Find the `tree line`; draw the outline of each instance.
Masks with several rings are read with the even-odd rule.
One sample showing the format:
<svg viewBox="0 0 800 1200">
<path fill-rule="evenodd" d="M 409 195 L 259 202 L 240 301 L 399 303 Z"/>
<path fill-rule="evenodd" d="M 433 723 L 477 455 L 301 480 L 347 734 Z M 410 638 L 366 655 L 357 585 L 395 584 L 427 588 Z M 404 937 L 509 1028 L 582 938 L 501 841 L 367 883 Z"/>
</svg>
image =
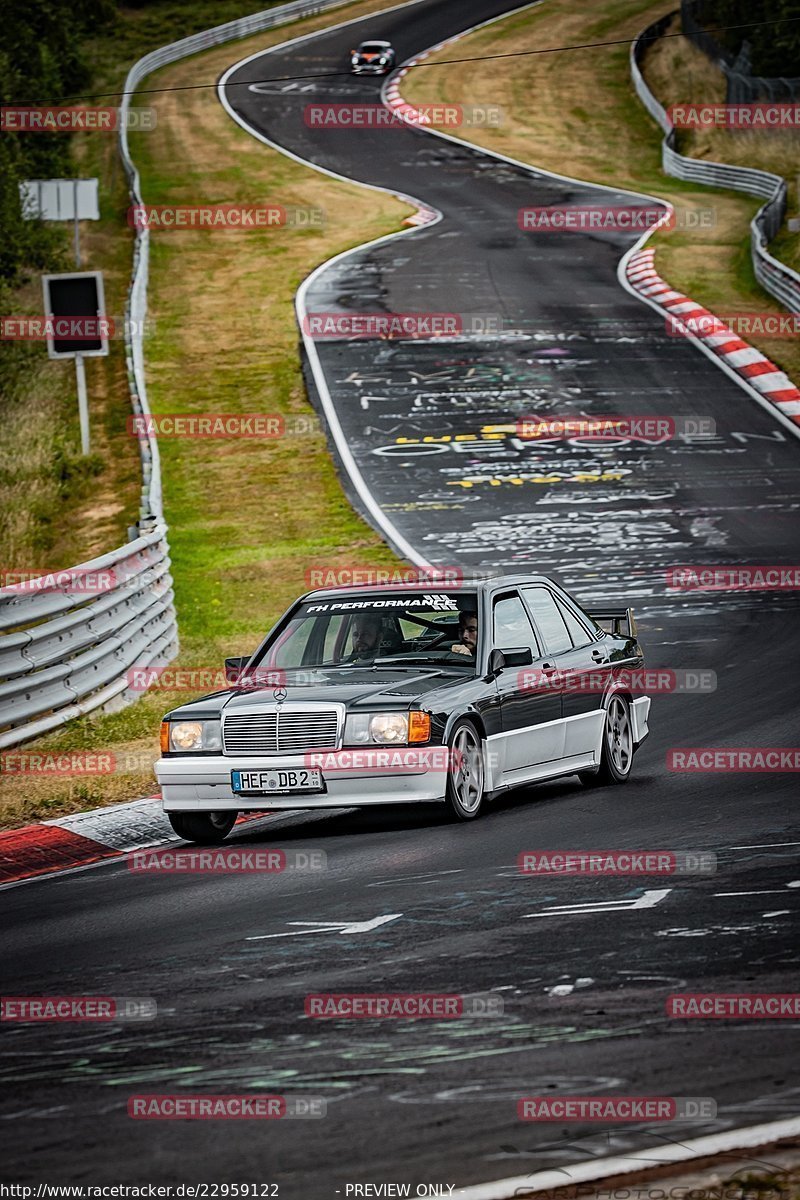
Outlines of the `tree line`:
<svg viewBox="0 0 800 1200">
<path fill-rule="evenodd" d="M 112 0 L 38 0 L 0 0 L 0 105 L 5 106 L 64 104 L 62 98 L 84 94 L 90 86 L 90 74 L 81 51 L 84 38 L 112 21 L 117 10 Z M 0 289 L 14 287 L 30 270 L 45 269 L 57 263 L 64 240 L 63 231 L 44 222 L 22 220 L 18 183 L 27 179 L 69 177 L 75 174 L 70 153 L 70 136 L 64 133 L 12 132 L 4 129 L 0 136 Z"/>
</svg>

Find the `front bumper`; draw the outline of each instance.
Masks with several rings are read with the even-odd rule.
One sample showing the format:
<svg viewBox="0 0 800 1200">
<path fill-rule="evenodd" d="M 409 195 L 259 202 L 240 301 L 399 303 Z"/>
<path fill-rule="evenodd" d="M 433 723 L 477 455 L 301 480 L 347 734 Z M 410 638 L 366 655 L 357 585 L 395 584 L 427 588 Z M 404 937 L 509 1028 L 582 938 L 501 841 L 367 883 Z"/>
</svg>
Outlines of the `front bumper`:
<svg viewBox="0 0 800 1200">
<path fill-rule="evenodd" d="M 351 66 L 351 73 L 358 75 L 362 74 L 383 75 L 389 73 L 392 69 L 391 65 L 380 65 L 368 63 L 365 63 Z"/>
<path fill-rule="evenodd" d="M 334 771 L 321 767 L 327 791 L 310 793 L 277 793 L 260 796 L 236 794 L 231 788 L 231 771 L 236 770 L 302 769 L 314 764 L 304 755 L 259 756 L 209 755 L 165 757 L 156 761 L 154 770 L 162 793 L 164 812 L 242 811 L 315 809 L 426 802 L 444 802 L 448 772 L 441 766 L 404 766 L 400 769 L 377 765 L 369 768 L 347 766 L 346 752 L 341 752 L 341 764 Z"/>
</svg>

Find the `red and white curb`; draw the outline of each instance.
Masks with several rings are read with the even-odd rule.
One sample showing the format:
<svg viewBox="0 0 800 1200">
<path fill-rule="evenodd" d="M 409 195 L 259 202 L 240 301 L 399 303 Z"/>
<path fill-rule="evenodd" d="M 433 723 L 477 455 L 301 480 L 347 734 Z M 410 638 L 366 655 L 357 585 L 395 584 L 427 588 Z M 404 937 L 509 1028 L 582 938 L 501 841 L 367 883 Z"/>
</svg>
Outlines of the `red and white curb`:
<svg viewBox="0 0 800 1200">
<path fill-rule="evenodd" d="M 686 333 L 709 348 L 720 360 L 740 376 L 783 415 L 795 424 L 800 426 L 800 392 L 784 372 L 757 349 L 744 341 L 719 318 L 689 297 L 675 290 L 661 278 L 654 266 L 655 250 L 651 248 L 633 252 L 626 264 L 626 278 L 634 290 L 663 309 L 666 315 Z"/>
<path fill-rule="evenodd" d="M 454 37 L 422 52 L 414 59 L 409 61 L 392 75 L 382 91 L 382 100 L 399 118 L 412 127 L 424 129 L 431 124 L 430 118 L 425 111 L 404 100 L 400 93 L 400 81 L 411 68 L 430 55 L 458 38 Z M 418 211 L 402 223 L 409 225 L 423 225 L 431 223 L 437 219 L 437 211 L 420 206 Z"/>
<path fill-rule="evenodd" d="M 425 112 L 404 101 L 400 95 L 399 88 L 399 80 L 406 72 L 409 67 L 405 67 L 394 75 L 383 90 L 383 101 L 394 113 L 408 124 L 417 127 L 424 127 L 430 124 L 430 119 Z M 403 224 L 411 226 L 420 226 L 435 222 L 439 216 L 436 210 L 420 205 L 415 213 L 404 219 Z M 425 57 L 428 52 L 424 52 L 419 58 Z M 419 60 L 415 60 L 407 65 L 413 65 Z"/>
<path fill-rule="evenodd" d="M 148 797 L 136 801 L 71 815 L 0 833 L 0 888 L 34 878 L 77 869 L 124 856 L 134 851 L 179 841 L 162 810 L 160 797 Z M 259 819 L 271 814 L 260 812 L 241 815 L 236 825 Z"/>
</svg>

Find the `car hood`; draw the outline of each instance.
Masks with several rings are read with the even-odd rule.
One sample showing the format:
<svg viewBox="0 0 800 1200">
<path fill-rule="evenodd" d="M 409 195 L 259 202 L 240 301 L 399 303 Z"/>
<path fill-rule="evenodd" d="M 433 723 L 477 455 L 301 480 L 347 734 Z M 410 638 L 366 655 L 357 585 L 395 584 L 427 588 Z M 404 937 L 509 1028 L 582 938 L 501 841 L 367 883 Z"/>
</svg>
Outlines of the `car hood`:
<svg viewBox="0 0 800 1200">
<path fill-rule="evenodd" d="M 450 684 L 462 684 L 469 677 L 466 671 L 457 667 L 418 667 L 401 669 L 384 667 L 306 669 L 295 671 L 287 670 L 285 688 L 280 690 L 273 686 L 237 688 L 215 693 L 176 709 L 170 715 L 219 715 L 260 704 L 273 705 L 278 698 L 276 691 L 280 692 L 284 703 L 298 702 L 345 703 L 349 709 L 373 709 L 377 706 L 389 709 L 405 709 L 416 699 L 423 700 L 426 695 Z"/>
</svg>

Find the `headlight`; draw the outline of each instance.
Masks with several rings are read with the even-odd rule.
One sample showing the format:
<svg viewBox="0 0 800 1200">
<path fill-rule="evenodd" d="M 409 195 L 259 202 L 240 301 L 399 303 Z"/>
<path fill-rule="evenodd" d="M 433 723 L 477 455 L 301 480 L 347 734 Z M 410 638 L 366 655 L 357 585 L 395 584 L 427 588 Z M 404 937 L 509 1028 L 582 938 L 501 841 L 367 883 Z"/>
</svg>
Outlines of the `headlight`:
<svg viewBox="0 0 800 1200">
<path fill-rule="evenodd" d="M 196 752 L 211 752 L 221 750 L 221 730 L 219 720 L 170 721 L 162 723 L 161 747 L 163 752 L 187 753 Z"/>
<path fill-rule="evenodd" d="M 359 57 L 358 56 L 354 54 L 351 58 L 351 64 L 354 65 L 358 65 L 360 61 Z"/>
<path fill-rule="evenodd" d="M 396 712 L 384 713 L 357 713 L 349 714 L 346 719 L 343 742 L 345 746 L 376 744 L 404 744 L 426 742 L 430 737 L 430 716 L 426 713 L 415 711 L 409 713 Z"/>
<path fill-rule="evenodd" d="M 406 714 L 400 713 L 375 714 L 370 721 L 370 733 L 373 741 L 383 744 L 395 744 L 406 743 L 408 738 L 408 718 Z"/>
</svg>

